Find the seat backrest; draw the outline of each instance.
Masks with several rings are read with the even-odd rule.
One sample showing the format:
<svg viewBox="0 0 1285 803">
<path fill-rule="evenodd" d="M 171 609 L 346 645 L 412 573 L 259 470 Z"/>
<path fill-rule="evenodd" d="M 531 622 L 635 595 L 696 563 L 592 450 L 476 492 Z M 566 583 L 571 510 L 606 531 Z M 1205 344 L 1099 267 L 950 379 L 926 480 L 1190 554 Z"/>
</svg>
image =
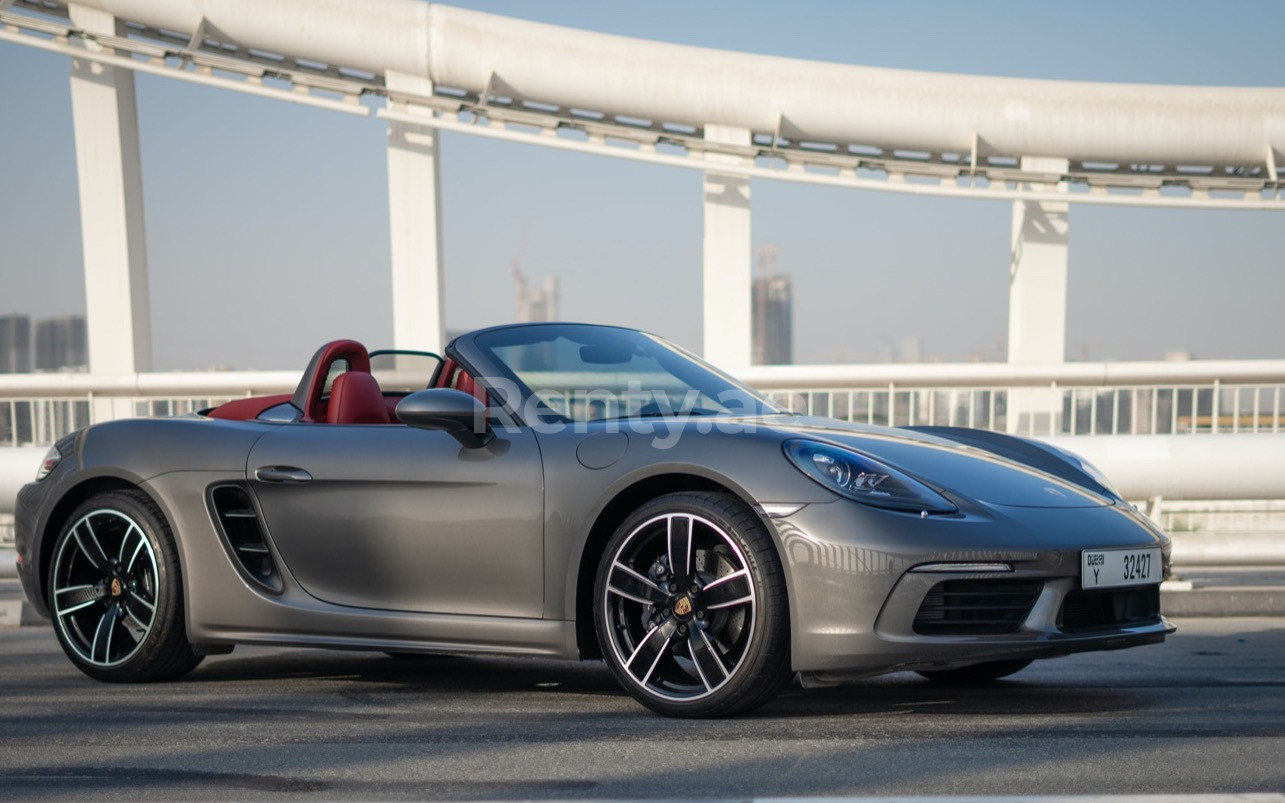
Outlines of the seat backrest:
<svg viewBox="0 0 1285 803">
<path fill-rule="evenodd" d="M 489 398 L 484 388 L 469 374 L 451 358 L 447 357 L 437 372 L 434 387 L 448 388 L 458 390 L 472 395 L 485 406 L 489 406 Z"/>
<path fill-rule="evenodd" d="M 458 369 L 452 386 L 457 390 L 472 395 L 484 405 L 488 404 L 487 394 L 476 382 L 473 377 L 462 369 Z"/>
<path fill-rule="evenodd" d="M 359 371 L 348 371 L 336 377 L 333 382 L 326 414 L 326 421 L 330 424 L 391 424 L 388 412 L 388 408 L 377 381 L 371 374 Z"/>
<path fill-rule="evenodd" d="M 328 420 L 326 398 L 326 383 L 333 364 L 340 359 L 347 364 L 347 370 L 366 373 L 370 373 L 370 363 L 367 351 L 361 343 L 350 340 L 336 340 L 323 345 L 313 356 L 301 379 L 291 400 L 292 404 L 302 412 L 301 421 L 306 422 L 317 422 Z"/>
</svg>

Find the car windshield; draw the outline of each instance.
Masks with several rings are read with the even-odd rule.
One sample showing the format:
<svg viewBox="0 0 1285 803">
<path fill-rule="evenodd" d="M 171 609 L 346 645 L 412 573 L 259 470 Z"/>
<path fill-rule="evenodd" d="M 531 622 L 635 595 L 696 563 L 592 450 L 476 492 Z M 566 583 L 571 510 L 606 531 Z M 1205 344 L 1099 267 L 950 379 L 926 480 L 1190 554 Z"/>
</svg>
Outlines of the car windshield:
<svg viewBox="0 0 1285 803">
<path fill-rule="evenodd" d="M 598 326 L 557 324 L 499 329 L 478 335 L 474 343 L 508 374 L 524 397 L 538 399 L 541 416 L 569 421 L 585 421 L 680 415 L 758 415 L 782 412 L 763 397 L 677 347 L 657 337 L 632 330 Z"/>
</svg>

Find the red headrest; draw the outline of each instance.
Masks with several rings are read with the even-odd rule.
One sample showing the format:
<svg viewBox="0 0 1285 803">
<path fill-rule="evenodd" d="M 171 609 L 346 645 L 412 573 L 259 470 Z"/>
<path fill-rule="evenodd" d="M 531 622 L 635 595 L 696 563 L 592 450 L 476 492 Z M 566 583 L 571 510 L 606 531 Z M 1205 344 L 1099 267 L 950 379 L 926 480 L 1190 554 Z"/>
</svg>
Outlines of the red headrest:
<svg viewBox="0 0 1285 803">
<path fill-rule="evenodd" d="M 326 418 L 322 399 L 325 383 L 331 364 L 337 360 L 346 360 L 350 371 L 370 374 L 370 360 L 366 349 L 361 343 L 351 340 L 336 340 L 323 345 L 313 356 L 292 398 L 292 403 L 303 412 L 302 421 L 318 421 Z"/>
<path fill-rule="evenodd" d="M 336 377 L 332 385 L 326 416 L 327 424 L 390 424 L 388 409 L 377 381 L 371 374 L 357 371 L 348 371 Z"/>
<path fill-rule="evenodd" d="M 452 387 L 452 383 L 454 379 L 457 368 L 457 364 L 451 357 L 446 357 L 437 370 L 433 387 L 444 388 Z"/>
</svg>

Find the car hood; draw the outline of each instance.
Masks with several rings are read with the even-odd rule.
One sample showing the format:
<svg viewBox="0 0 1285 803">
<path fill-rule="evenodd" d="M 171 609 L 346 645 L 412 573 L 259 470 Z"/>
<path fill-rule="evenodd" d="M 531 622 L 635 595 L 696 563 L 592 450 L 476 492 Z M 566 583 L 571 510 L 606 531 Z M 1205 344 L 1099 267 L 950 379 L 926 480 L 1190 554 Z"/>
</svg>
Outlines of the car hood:
<svg viewBox="0 0 1285 803">
<path fill-rule="evenodd" d="M 909 474 L 939 490 L 986 504 L 1017 507 L 1066 508 L 1107 506 L 1115 503 L 1111 497 L 1070 479 L 1074 472 L 1061 471 L 1061 477 L 1017 459 L 937 435 L 905 429 L 869 426 L 816 417 L 762 418 L 763 423 L 785 438 L 808 438 L 844 446 L 861 452 Z"/>
</svg>

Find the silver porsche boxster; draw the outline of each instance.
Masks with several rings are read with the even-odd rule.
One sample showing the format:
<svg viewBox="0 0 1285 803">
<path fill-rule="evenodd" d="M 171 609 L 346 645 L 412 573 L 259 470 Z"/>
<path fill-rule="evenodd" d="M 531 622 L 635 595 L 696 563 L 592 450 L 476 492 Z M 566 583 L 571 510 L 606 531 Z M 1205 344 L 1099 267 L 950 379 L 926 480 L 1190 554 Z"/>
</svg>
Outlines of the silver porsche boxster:
<svg viewBox="0 0 1285 803">
<path fill-rule="evenodd" d="M 578 324 L 524 324 L 480 330 L 454 339 L 444 354 L 368 351 L 354 340 L 329 342 L 316 353 L 293 394 L 237 400 L 192 416 L 102 422 L 58 441 L 17 501 L 19 575 L 32 604 L 49 616 L 69 660 L 93 679 L 126 682 L 172 679 L 238 644 L 300 645 L 404 653 L 472 652 L 605 660 L 625 690 L 653 711 L 684 717 L 727 715 L 762 705 L 797 676 L 806 686 L 907 669 L 944 682 L 994 681 L 1042 658 L 1161 642 L 1173 628 L 1160 616 L 1159 587 L 1167 567 L 1170 541 L 1084 461 L 1038 442 L 978 430 L 880 428 L 793 414 L 663 339 L 629 329 Z"/>
</svg>

